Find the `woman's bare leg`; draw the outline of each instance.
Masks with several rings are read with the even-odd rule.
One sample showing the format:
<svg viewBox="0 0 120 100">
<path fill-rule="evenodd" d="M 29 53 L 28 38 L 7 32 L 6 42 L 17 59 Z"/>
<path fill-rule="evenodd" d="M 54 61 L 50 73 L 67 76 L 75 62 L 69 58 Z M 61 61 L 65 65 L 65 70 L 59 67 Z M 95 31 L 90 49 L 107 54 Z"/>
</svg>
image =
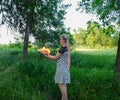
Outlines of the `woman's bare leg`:
<svg viewBox="0 0 120 100">
<path fill-rule="evenodd" d="M 67 92 L 67 88 L 66 84 L 63 84 L 59 83 L 58 85 L 60 89 L 62 95 L 62 99 L 60 100 L 68 100 Z"/>
</svg>

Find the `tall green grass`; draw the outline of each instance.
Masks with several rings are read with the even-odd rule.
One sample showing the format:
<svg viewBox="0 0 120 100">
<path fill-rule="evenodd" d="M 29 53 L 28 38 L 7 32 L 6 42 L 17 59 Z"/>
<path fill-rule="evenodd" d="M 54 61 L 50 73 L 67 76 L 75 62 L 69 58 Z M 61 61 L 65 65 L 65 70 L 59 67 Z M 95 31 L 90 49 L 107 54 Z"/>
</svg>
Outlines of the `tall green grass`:
<svg viewBox="0 0 120 100">
<path fill-rule="evenodd" d="M 104 50 L 98 50 L 92 51 L 94 50 L 88 51 L 73 51 L 71 54 L 71 62 L 72 66 L 77 67 L 90 68 L 88 69 L 97 68 L 102 68 L 113 69 L 115 63 L 116 55 L 116 48 L 112 49 Z"/>
<path fill-rule="evenodd" d="M 0 48 L 0 81 L 0 100 L 59 100 L 61 95 L 58 87 L 54 82 L 54 76 L 56 68 L 56 62 L 48 59 L 43 56 L 43 55 L 38 53 L 37 50 L 29 50 L 28 54 L 28 58 L 24 63 L 22 60 L 22 51 L 21 49 L 9 48 Z M 69 100 L 118 100 L 120 99 L 119 94 L 120 96 L 120 86 L 113 76 L 114 72 L 113 70 L 115 59 L 116 53 L 116 49 L 109 49 L 111 50 L 87 51 L 72 51 L 71 54 L 71 84 L 68 84 L 68 92 Z"/>
</svg>

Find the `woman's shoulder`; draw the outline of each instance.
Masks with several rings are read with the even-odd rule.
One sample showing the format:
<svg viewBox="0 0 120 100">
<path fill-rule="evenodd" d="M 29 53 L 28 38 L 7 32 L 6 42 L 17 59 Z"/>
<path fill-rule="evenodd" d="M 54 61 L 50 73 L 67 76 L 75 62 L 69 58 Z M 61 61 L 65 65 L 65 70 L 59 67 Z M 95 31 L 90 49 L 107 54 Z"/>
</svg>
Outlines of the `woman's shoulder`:
<svg viewBox="0 0 120 100">
<path fill-rule="evenodd" d="M 62 47 L 59 49 L 59 53 L 63 54 L 64 52 L 68 51 L 67 46 L 63 46 L 65 47 Z"/>
</svg>

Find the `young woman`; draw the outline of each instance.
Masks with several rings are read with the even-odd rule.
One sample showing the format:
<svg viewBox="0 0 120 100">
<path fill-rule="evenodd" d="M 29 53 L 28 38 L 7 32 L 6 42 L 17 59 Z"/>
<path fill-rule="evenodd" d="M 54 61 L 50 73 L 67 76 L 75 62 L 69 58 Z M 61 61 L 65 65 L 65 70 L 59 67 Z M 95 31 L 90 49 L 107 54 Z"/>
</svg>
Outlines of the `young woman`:
<svg viewBox="0 0 120 100">
<path fill-rule="evenodd" d="M 45 55 L 46 57 L 53 60 L 57 60 L 57 65 L 55 77 L 55 83 L 57 83 L 60 89 L 62 96 L 61 100 L 68 100 L 67 92 L 67 88 L 66 84 L 69 83 L 70 83 L 70 70 L 69 72 L 70 68 L 70 52 L 69 39 L 68 35 L 64 34 L 63 33 L 60 37 L 60 43 L 61 47 L 55 56 L 49 55 Z"/>
</svg>

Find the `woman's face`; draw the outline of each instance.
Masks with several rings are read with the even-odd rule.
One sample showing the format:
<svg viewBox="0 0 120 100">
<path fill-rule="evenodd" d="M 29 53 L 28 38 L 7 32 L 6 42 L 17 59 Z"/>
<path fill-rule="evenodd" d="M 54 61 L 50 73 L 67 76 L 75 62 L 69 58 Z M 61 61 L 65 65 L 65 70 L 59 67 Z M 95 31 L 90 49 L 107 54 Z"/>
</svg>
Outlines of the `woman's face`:
<svg viewBox="0 0 120 100">
<path fill-rule="evenodd" d="M 65 40 L 61 37 L 60 38 L 60 45 L 61 45 L 65 44 Z"/>
</svg>

